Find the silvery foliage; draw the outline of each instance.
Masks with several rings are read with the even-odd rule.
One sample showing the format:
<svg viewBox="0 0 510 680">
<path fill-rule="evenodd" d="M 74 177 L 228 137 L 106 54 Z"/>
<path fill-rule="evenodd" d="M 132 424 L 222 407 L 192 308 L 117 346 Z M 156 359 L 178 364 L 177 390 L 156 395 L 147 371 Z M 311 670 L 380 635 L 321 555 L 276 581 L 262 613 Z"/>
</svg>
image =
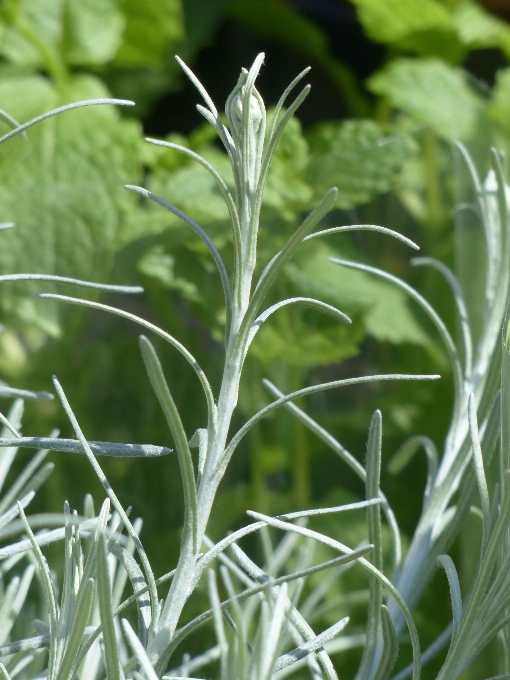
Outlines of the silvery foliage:
<svg viewBox="0 0 510 680">
<path fill-rule="evenodd" d="M 72 445 L 86 454 L 108 497 L 94 526 L 85 530 L 65 508 L 65 571 L 60 604 L 45 560 L 20 504 L 18 510 L 33 551 L 46 597 L 49 624 L 37 623 L 41 635 L 0 647 L 9 669 L 0 666 L 4 679 L 21 674 L 22 655 L 49 648 L 47 670 L 37 677 L 53 680 L 81 678 L 187 678 L 214 660 L 219 666 L 221 678 L 261 679 L 282 678 L 306 664 L 313 678 L 338 678 L 329 654 L 356 646 L 364 647 L 356 680 L 389 679 L 398 654 L 398 636 L 406 625 L 412 646 L 413 664 L 398 675 L 418 679 L 422 664 L 450 641 L 450 647 L 439 676 L 455 679 L 484 645 L 506 625 L 508 604 L 508 522 L 510 510 L 508 418 L 499 419 L 508 412 L 509 343 L 504 335 L 502 397 L 498 397 L 499 367 L 497 347 L 509 288 L 509 238 L 503 161 L 495 153 L 493 171 L 482 187 L 468 157 L 487 243 L 486 317 L 482 337 L 474 350 L 463 293 L 453 274 L 439 262 L 423 258 L 414 263 L 432 265 L 445 276 L 455 296 L 462 332 L 462 350 L 458 349 L 443 322 L 427 302 L 409 285 L 379 270 L 354 263 L 336 262 L 384 277 L 404 289 L 430 317 L 442 337 L 451 361 L 455 393 L 452 421 L 441 462 L 431 440 L 415 436 L 397 454 L 392 466 L 401 468 L 421 445 L 430 463 L 422 516 L 403 564 L 397 521 L 380 486 L 382 416 L 376 410 L 369 429 L 365 468 L 337 440 L 292 403 L 296 398 L 322 390 L 376 380 L 432 379 L 439 376 L 383 375 L 349 379 L 314 386 L 286 395 L 266 380 L 266 386 L 276 399 L 258 413 L 228 440 L 244 360 L 259 326 L 283 305 L 304 304 L 348 324 L 349 318 L 334 307 L 310 298 L 290 298 L 263 310 L 262 303 L 283 266 L 306 239 L 357 229 L 370 229 L 390 235 L 416 248 L 408 239 L 388 229 L 371 225 L 352 225 L 311 233 L 335 203 L 336 189 L 330 190 L 252 285 L 257 262 L 257 236 L 263 191 L 273 153 L 289 118 L 308 94 L 307 86 L 285 111 L 287 97 L 309 69 L 300 74 L 283 93 L 266 131 L 266 110 L 254 83 L 264 59 L 260 54 L 249 71 L 244 70 L 226 105 L 227 128 L 206 91 L 188 67 L 179 61 L 207 104 L 197 108 L 214 127 L 230 158 L 235 188 L 234 195 L 210 163 L 185 147 L 157 140 L 147 141 L 180 151 L 201 164 L 213 176 L 229 208 L 234 248 L 234 271 L 230 277 L 218 251 L 200 226 L 164 199 L 140 187 L 128 187 L 178 215 L 204 241 L 217 266 L 225 298 L 226 311 L 224 372 L 217 401 L 206 376 L 193 356 L 171 335 L 141 318 L 103 304 L 57 295 L 43 296 L 107 311 L 135 321 L 164 339 L 187 359 L 202 388 L 209 416 L 206 424 L 189 439 L 153 346 L 144 335 L 139 342 L 149 378 L 166 417 L 175 445 L 185 498 L 184 529 L 176 569 L 156 580 L 139 537 L 140 522 L 131 523 L 95 458 L 95 453 L 127 454 L 113 445 L 87 442 L 56 377 L 55 388 L 77 435 Z M 349 506 L 303 511 L 273 518 L 249 511 L 255 521 L 214 544 L 206 537 L 207 524 L 218 486 L 237 445 L 256 422 L 282 405 L 288 409 L 341 458 L 366 484 L 366 500 Z M 346 617 L 318 635 L 311 626 L 322 610 L 329 585 L 352 567 L 360 567 L 368 573 L 368 588 L 358 599 L 369 604 L 366 630 L 339 635 L 349 622 Z M 411 612 L 438 563 L 446 572 L 452 596 L 452 624 L 423 656 Z M 479 573 L 464 603 L 453 562 L 446 554 L 479 490 L 483 530 Z M 307 516 L 362 509 L 367 513 L 368 543 L 353 549 L 306 526 Z M 210 620 L 214 626 L 218 644 L 195 659 L 186 657 L 176 666 L 175 653 L 188 636 Z M 210 609 L 181 626 L 181 612 L 206 572 Z M 500 482 L 490 502 L 484 471 L 497 445 L 500 419 L 504 424 L 500 448 Z M 267 560 L 263 568 L 254 563 L 237 543 L 253 531 L 262 533 Z M 385 575 L 382 555 L 381 522 L 384 515 L 393 539 L 393 575 Z M 313 548 L 319 542 L 340 554 L 337 558 L 312 566 Z M 135 601 L 138 615 L 136 633 L 125 618 L 119 626 L 118 614 Z M 324 570 L 323 580 L 300 602 L 305 577 Z M 210 568 L 215 559 L 220 562 L 220 578 L 228 598 L 221 602 L 216 573 Z M 268 533 L 268 526 L 285 532 L 279 544 L 273 549 Z M 171 579 L 169 594 L 160 602 L 158 585 Z M 121 603 L 125 580 L 132 582 L 133 594 Z M 509 673 L 508 653 L 502 657 L 502 673 Z M 198 447 L 198 465 L 194 464 L 190 451 Z M 20 442 L 20 446 L 42 443 L 43 439 Z M 224 553 L 230 546 L 234 559 Z M 509 648 L 503 632 L 504 650 Z"/>
<path fill-rule="evenodd" d="M 0 550 L 0 643 L 3 655 L 7 655 L 10 673 L 0 664 L 0 677 L 16 677 L 29 667 L 37 655 L 43 660 L 38 650 L 48 645 L 50 629 L 39 620 L 34 623 L 41 634 L 35 638 L 10 644 L 13 626 L 23 610 L 34 575 L 39 567 L 47 585 L 51 582 L 45 561 L 40 552 L 40 547 L 66 539 L 68 547 L 72 541 L 71 534 L 90 540 L 94 538 L 100 525 L 91 508 L 91 499 L 87 503 L 89 511 L 84 518 L 70 512 L 67 505 L 63 514 L 41 513 L 26 517 L 24 512 L 53 470 L 55 464 L 45 460 L 50 449 L 79 452 L 84 451 L 78 441 L 58 439 L 58 430 L 43 438 L 25 438 L 21 436 L 22 419 L 25 400 L 53 400 L 53 394 L 46 392 L 15 388 L 0 380 L 0 399 L 14 400 L 7 416 L 0 412 L 0 447 L 0 539 L 2 543 Z M 0 109 L 0 117 L 12 130 L 0 138 L 0 145 L 17 135 L 28 141 L 25 130 L 46 119 L 72 109 L 95 105 L 132 105 L 125 100 L 97 99 L 79 102 L 61 107 L 21 125 L 8 114 Z M 0 276 L 0 282 L 33 280 L 48 281 L 120 293 L 141 293 L 142 288 L 93 283 L 70 278 L 43 274 L 9 274 Z M 92 444 L 97 453 L 108 455 L 160 455 L 168 453 L 169 449 L 140 445 L 129 445 L 98 442 Z M 40 449 L 8 485 L 7 478 L 11 475 L 20 447 Z M 20 575 L 11 576 L 11 572 L 33 548 L 37 559 L 30 556 L 30 563 Z M 0 230 L 12 229 L 15 224 L 8 222 L 0 224 Z M 125 580 L 125 571 L 119 575 L 121 591 Z M 17 539 L 26 528 L 29 538 Z M 111 516 L 110 523 L 115 521 L 115 516 Z"/>
</svg>

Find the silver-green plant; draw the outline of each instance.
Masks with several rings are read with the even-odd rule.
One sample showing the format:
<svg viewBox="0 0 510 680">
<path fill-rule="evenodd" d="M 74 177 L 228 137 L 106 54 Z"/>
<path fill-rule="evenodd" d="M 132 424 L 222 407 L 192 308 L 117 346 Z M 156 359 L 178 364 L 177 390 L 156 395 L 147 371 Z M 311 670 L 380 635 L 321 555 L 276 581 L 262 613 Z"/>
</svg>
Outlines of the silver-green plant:
<svg viewBox="0 0 510 680">
<path fill-rule="evenodd" d="M 411 610 L 415 608 L 437 568 L 442 567 L 446 571 L 452 598 L 452 622 L 423 655 L 422 662 L 428 661 L 450 643 L 448 654 L 438 677 L 443 680 L 456 678 L 494 637 L 498 636 L 500 647 L 499 667 L 503 678 L 510 672 L 508 625 L 508 492 L 509 456 L 508 405 L 509 381 L 508 322 L 504 323 L 510 288 L 510 238 L 508 184 L 505 174 L 505 159 L 501 153 L 493 152 L 493 167 L 482 184 L 467 150 L 458 145 L 472 179 L 476 204 L 486 242 L 486 269 L 483 328 L 477 347 L 473 347 L 472 330 L 462 289 L 452 271 L 440 262 L 431 258 L 416 258 L 412 264 L 432 266 L 444 276 L 455 298 L 460 331 L 460 343 L 455 343 L 444 323 L 428 302 L 405 282 L 381 270 L 362 264 L 335 259 L 336 264 L 364 271 L 390 281 L 405 291 L 424 310 L 436 327 L 443 341 L 450 360 L 454 386 L 454 401 L 452 417 L 441 459 L 432 440 L 423 436 L 414 436 L 403 445 L 390 462 L 390 469 L 399 472 L 421 447 L 427 456 L 428 471 L 422 513 L 403 562 L 397 526 L 394 535 L 393 583 Z M 455 566 L 447 554 L 473 508 L 476 492 L 479 497 L 483 531 L 478 572 L 467 598 L 463 601 Z M 382 651 L 381 614 L 375 608 L 369 616 L 368 629 L 379 629 L 379 634 L 368 638 L 357 680 L 375 678 Z M 286 406 L 297 418 L 340 456 L 360 478 L 366 479 L 368 473 L 341 444 L 293 403 Z M 485 471 L 499 447 L 498 480 L 490 497 Z M 405 622 L 399 602 L 390 596 L 388 607 L 397 634 L 401 632 Z M 398 680 L 418 676 L 416 663 L 397 675 Z M 266 383 L 272 394 L 279 397 L 284 396 L 273 384 Z M 499 337 L 503 327 L 503 341 Z"/>
<path fill-rule="evenodd" d="M 149 663 L 158 677 L 162 676 L 177 645 L 197 623 L 178 629 L 183 608 L 212 561 L 237 539 L 272 522 L 288 531 L 296 531 L 296 525 L 264 517 L 201 554 L 208 522 L 218 487 L 236 447 L 252 426 L 267 414 L 299 397 L 332 388 L 377 380 L 431 380 L 437 375 L 380 375 L 342 380 L 309 387 L 278 399 L 257 413 L 229 440 L 230 425 L 237 402 L 242 369 L 250 345 L 261 324 L 282 306 L 293 304 L 305 305 L 332 316 L 340 323 L 350 323 L 350 319 L 336 308 L 314 299 L 300 297 L 288 299 L 263 309 L 263 303 L 281 269 L 306 238 L 359 229 L 368 229 L 390 235 L 415 248 L 415 244 L 394 231 L 373 225 L 355 225 L 330 229 L 311 234 L 319 222 L 334 206 L 337 190 L 331 189 L 295 232 L 281 251 L 276 253 L 253 284 L 257 261 L 257 238 L 263 193 L 273 154 L 288 121 L 308 94 L 311 87 L 306 86 L 285 111 L 284 106 L 290 93 L 306 74 L 308 68 L 295 78 L 283 94 L 266 129 L 266 112 L 263 101 L 254 84 L 265 57 L 260 54 L 249 71 L 244 70 L 226 104 L 227 128 L 203 86 L 183 62 L 179 62 L 202 96 L 206 105 L 196 107 L 215 129 L 229 156 L 235 190 L 232 196 L 226 182 L 207 161 L 188 149 L 168 142 L 153 140 L 149 142 L 175 149 L 193 158 L 210 172 L 224 197 L 230 214 L 234 252 L 234 269 L 230 277 L 217 249 L 198 224 L 162 198 L 140 187 L 126 187 L 160 204 L 183 219 L 206 244 L 218 268 L 224 293 L 226 310 L 224 371 L 217 401 L 207 378 L 195 359 L 178 341 L 163 330 L 127 312 L 98 303 L 45 293 L 39 297 L 57 299 L 111 312 L 138 322 L 165 339 L 185 357 L 195 372 L 203 389 L 208 413 L 207 423 L 189 439 L 153 346 L 146 337 L 140 337 L 141 350 L 150 380 L 166 417 L 174 442 L 182 478 L 185 502 L 183 538 L 177 564 L 167 598 L 160 604 L 156 583 L 144 551 L 125 513 L 95 460 L 92 448 L 86 441 L 57 381 L 56 388 L 76 431 L 77 436 L 102 482 L 131 539 L 135 542 L 145 575 L 150 604 L 150 616 L 139 631 L 137 643 L 126 633 L 144 669 Z M 417 635 L 409 611 L 395 589 L 378 568 L 378 558 L 373 564 L 334 540 L 333 547 L 357 559 L 370 572 L 374 587 L 379 593 L 381 581 L 387 586 L 404 609 L 417 655 Z M 265 657 L 249 674 L 259 678 L 273 672 L 272 663 Z M 119 667 L 118 656 L 104 636 L 106 622 L 102 617 L 103 641 L 115 658 L 106 663 L 108 669 Z M 370 476 L 370 500 L 380 502 L 376 483 Z M 200 449 L 196 472 L 191 453 L 193 445 Z M 335 677 L 331 663 L 322 659 L 327 677 Z M 368 512 L 374 527 L 379 509 Z M 384 510 L 393 519 L 386 500 L 382 497 Z M 316 637 L 307 629 L 307 641 Z M 374 444 L 372 449 L 380 451 L 380 444 Z M 278 596 L 277 611 L 283 606 Z M 261 630 L 260 640 L 268 633 Z M 380 433 L 380 424 L 373 426 Z"/>
<path fill-rule="evenodd" d="M 482 186 L 466 152 L 461 149 L 471 171 L 487 243 L 487 265 L 484 332 L 474 350 L 463 293 L 453 274 L 443 264 L 423 257 L 414 263 L 432 265 L 446 277 L 457 303 L 463 345 L 459 350 L 442 320 L 422 296 L 398 278 L 364 265 L 336 261 L 383 277 L 404 289 L 431 318 L 445 344 L 451 362 L 455 393 L 452 421 L 441 462 L 430 439 L 415 436 L 397 454 L 392 467 L 401 468 L 422 445 L 430 464 L 422 516 L 403 563 L 398 523 L 380 486 L 382 418 L 377 410 L 370 425 L 365 467 L 334 438 L 293 403 L 297 398 L 323 390 L 377 380 L 430 380 L 434 375 L 382 375 L 348 379 L 313 386 L 285 395 L 269 382 L 265 384 L 276 399 L 229 437 L 244 362 L 254 335 L 271 314 L 286 304 L 304 304 L 348 324 L 348 316 L 330 305 L 308 298 L 292 298 L 263 309 L 262 305 L 282 267 L 306 239 L 366 228 L 393 236 L 414 248 L 415 244 L 394 231 L 373 225 L 353 225 L 312 232 L 335 203 L 336 189 L 330 190 L 253 283 L 257 265 L 257 238 L 263 192 L 273 154 L 287 122 L 310 91 L 307 86 L 285 111 L 287 97 L 308 71 L 301 73 L 284 92 L 266 129 L 266 110 L 254 83 L 264 59 L 260 54 L 249 71 L 244 70 L 226 105 L 227 128 L 206 91 L 188 67 L 178 60 L 206 102 L 197 109 L 213 125 L 230 158 L 235 192 L 207 161 L 185 147 L 159 140 L 147 141 L 188 154 L 213 176 L 230 210 L 235 270 L 229 275 L 219 252 L 200 226 L 164 199 L 140 187 L 127 186 L 179 216 L 204 241 L 218 268 L 226 305 L 224 372 L 217 400 L 201 367 L 181 343 L 162 329 L 130 313 L 100 303 L 47 293 L 40 296 L 107 311 L 137 322 L 166 340 L 188 360 L 203 389 L 208 416 L 206 425 L 189 438 L 152 343 L 142 335 L 140 345 L 147 372 L 172 434 L 182 479 L 185 503 L 183 538 L 175 569 L 156 580 L 139 536 L 140 524 L 131 522 L 97 462 L 94 454 L 128 455 L 132 448 L 87 441 L 57 379 L 54 385 L 76 433 L 76 440 L 16 438 L 16 444 L 85 452 L 102 484 L 115 514 L 108 522 L 108 502 L 89 531 L 67 519 L 64 539 L 66 562 L 60 607 L 36 537 L 25 523 L 46 595 L 50 625 L 39 636 L 0 648 L 0 656 L 48 647 L 47 680 L 146 678 L 150 680 L 188 676 L 215 660 L 221 677 L 260 680 L 284 677 L 306 663 L 313 678 L 338 678 L 328 651 L 364 646 L 356 680 L 389 680 L 398 655 L 398 636 L 406 624 L 413 650 L 413 664 L 397 676 L 419 678 L 422 664 L 451 640 L 439 678 L 453 680 L 508 622 L 508 524 L 510 513 L 510 440 L 508 431 L 510 359 L 506 334 L 503 342 L 502 393 L 498 393 L 500 363 L 497 343 L 508 299 L 510 245 L 504 164 L 499 154 L 494 155 L 494 169 Z M 321 510 L 303 510 L 276 518 L 249 511 L 255 521 L 214 544 L 205 533 L 217 490 L 236 447 L 254 424 L 282 405 L 288 409 L 337 454 L 365 482 L 366 499 L 360 503 Z M 368 573 L 368 588 L 359 599 L 368 603 L 367 629 L 336 637 L 348 623 L 345 617 L 317 636 L 311 626 L 331 582 L 356 564 Z M 423 656 L 412 612 L 438 564 L 446 571 L 452 595 L 452 624 Z M 478 489 L 483 529 L 479 572 L 464 603 L 454 566 L 446 554 L 471 508 Z M 357 510 L 366 511 L 368 541 L 354 549 L 305 525 L 308 516 Z M 210 620 L 214 626 L 218 643 L 199 657 L 175 665 L 175 652 L 188 636 Z M 181 613 L 207 570 L 210 609 L 182 626 Z M 258 567 L 237 543 L 255 530 L 265 536 L 266 565 Z M 490 498 L 484 470 L 489 464 L 501 432 L 499 485 Z M 382 516 L 389 525 L 393 543 L 393 574 L 383 565 Z M 319 542 L 341 556 L 312 566 L 313 546 Z M 305 578 L 325 569 L 331 573 L 300 602 Z M 136 601 L 138 614 L 137 633 L 125 619 L 119 627 L 118 615 Z M 215 573 L 210 568 L 216 558 L 221 562 L 221 578 L 228 598 L 221 602 Z M 503 633 L 502 673 L 510 673 L 507 632 Z M 284 531 L 284 538 L 272 549 L 266 527 Z M 168 596 L 160 603 L 157 586 L 171 579 Z M 126 573 L 134 593 L 121 603 Z M 140 447 L 139 455 L 157 455 L 169 451 Z M 82 540 L 92 541 L 84 562 Z M 15 677 L 1 665 L 0 676 Z M 190 449 L 199 448 L 197 465 Z"/>
<path fill-rule="evenodd" d="M 32 545 L 39 547 L 65 539 L 71 526 L 80 527 L 83 536 L 89 537 L 97 524 L 97 519 L 91 515 L 87 518 L 70 515 L 68 511 L 63 514 L 42 513 L 25 517 L 24 511 L 33 500 L 37 491 L 44 483 L 54 468 L 54 463 L 45 461 L 50 449 L 68 451 L 83 451 L 78 441 L 70 440 L 60 440 L 57 430 L 44 439 L 25 438 L 20 434 L 25 400 L 41 400 L 53 399 L 53 395 L 48 392 L 14 388 L 0 380 L 0 398 L 14 401 L 7 416 L 0 412 L 1 431 L 0 476 L 0 538 L 3 544 L 0 550 L 0 589 L 2 594 L 0 608 L 0 644 L 4 645 L 5 655 L 13 626 L 24 605 L 35 571 L 35 565 L 30 563 L 21 576 L 13 576 L 8 580 L 10 572 L 31 549 Z M 26 130 L 46 119 L 73 109 L 95 105 L 132 105 L 129 101 L 110 99 L 95 99 L 66 105 L 42 115 L 21 125 L 4 111 L 0 109 L 0 119 L 13 129 L 0 138 L 1 145 L 17 135 L 27 142 Z M 18 273 L 0 276 L 0 282 L 38 280 L 120 293 L 141 293 L 143 288 L 94 283 L 65 277 L 42 274 Z M 31 663 L 42 644 L 43 648 L 49 635 L 45 633 L 32 642 L 15 643 L 11 651 L 9 667 L 13 678 Z M 97 453 L 109 455 L 158 455 L 169 453 L 168 449 L 139 445 L 120 445 L 97 442 L 92 444 Z M 21 446 L 29 446 L 39 450 L 7 488 L 6 482 Z M 23 530 L 24 526 L 29 527 L 30 540 L 15 540 Z M 0 230 L 15 228 L 13 222 L 0 223 Z M 8 672 L 1 666 L 4 675 Z"/>
</svg>

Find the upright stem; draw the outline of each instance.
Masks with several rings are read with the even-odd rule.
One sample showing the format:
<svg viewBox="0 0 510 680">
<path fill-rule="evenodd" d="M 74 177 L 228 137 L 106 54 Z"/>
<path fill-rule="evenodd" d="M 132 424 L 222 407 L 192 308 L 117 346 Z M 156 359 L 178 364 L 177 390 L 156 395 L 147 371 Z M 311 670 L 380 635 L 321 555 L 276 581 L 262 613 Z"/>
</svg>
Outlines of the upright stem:
<svg viewBox="0 0 510 680">
<path fill-rule="evenodd" d="M 225 449 L 232 416 L 237 404 L 242 365 L 244 360 L 244 352 L 233 353 L 240 327 L 244 318 L 249 301 L 251 278 L 245 277 L 244 282 L 242 300 L 244 304 L 240 307 L 234 303 L 231 332 L 226 355 L 224 370 L 218 404 L 218 417 L 213 430 L 209 432 L 207 456 L 197 495 L 198 516 L 197 521 L 197 546 L 201 546 L 204 537 L 215 496 L 223 475 L 217 471 L 217 464 Z M 172 639 L 178 624 L 183 608 L 192 593 L 192 588 L 198 555 L 194 554 L 191 536 L 183 541 L 175 574 L 158 622 L 155 627 L 155 634 L 149 641 L 147 652 L 157 672 L 161 675 L 166 669 L 167 659 L 165 652 Z"/>
</svg>

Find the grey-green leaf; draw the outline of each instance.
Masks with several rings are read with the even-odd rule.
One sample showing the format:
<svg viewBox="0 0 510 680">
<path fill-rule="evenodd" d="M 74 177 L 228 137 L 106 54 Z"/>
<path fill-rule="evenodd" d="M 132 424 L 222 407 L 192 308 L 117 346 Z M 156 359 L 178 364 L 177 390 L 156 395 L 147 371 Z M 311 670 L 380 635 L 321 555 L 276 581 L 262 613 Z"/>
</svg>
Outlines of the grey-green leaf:
<svg viewBox="0 0 510 680">
<path fill-rule="evenodd" d="M 389 611 L 385 605 L 381 605 L 381 616 L 383 643 L 383 649 L 377 670 L 374 676 L 374 680 L 389 680 L 392 671 L 398 655 L 399 644 L 397 635 Z"/>
<path fill-rule="evenodd" d="M 111 586 L 109 568 L 107 557 L 108 553 L 106 538 L 104 532 L 100 532 L 98 537 L 97 556 L 97 585 L 100 617 L 103 633 L 105 663 L 108 680 L 121 680 L 121 670 L 119 652 L 115 632 L 112 602 L 111 595 Z"/>
<path fill-rule="evenodd" d="M 178 411 L 165 379 L 159 359 L 150 341 L 144 336 L 140 336 L 140 345 L 147 372 L 155 393 L 162 409 L 175 442 L 185 497 L 185 531 L 191 531 L 193 538 L 193 543 L 196 553 L 198 549 L 196 545 L 197 535 L 197 499 L 193 463 L 187 437 Z"/>
</svg>

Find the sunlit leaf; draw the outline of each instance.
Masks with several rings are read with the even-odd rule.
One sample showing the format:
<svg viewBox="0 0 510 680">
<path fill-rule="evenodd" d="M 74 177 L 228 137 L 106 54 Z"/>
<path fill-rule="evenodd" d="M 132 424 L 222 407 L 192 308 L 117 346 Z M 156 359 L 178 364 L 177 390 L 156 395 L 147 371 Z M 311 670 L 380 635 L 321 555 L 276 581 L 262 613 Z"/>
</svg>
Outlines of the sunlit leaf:
<svg viewBox="0 0 510 680">
<path fill-rule="evenodd" d="M 391 189 L 404 163 L 413 154 L 413 146 L 409 138 L 397 133 L 389 133 L 373 121 L 363 120 L 338 123 L 326 123 L 318 126 L 309 137 L 312 157 L 306 172 L 306 177 L 314 192 L 315 199 L 321 197 L 324 192 L 332 186 L 337 186 L 339 193 L 336 205 L 341 208 L 348 208 L 368 202 L 377 195 Z"/>
<path fill-rule="evenodd" d="M 120 48 L 115 61 L 117 65 L 125 67 L 142 66 L 161 66 L 163 58 L 173 45 L 183 34 L 183 22 L 182 9 L 180 0 L 145 0 L 141 3 L 134 0 L 125 0 L 122 5 L 126 23 L 123 43 Z"/>
<path fill-rule="evenodd" d="M 456 34 L 455 27 L 450 14 L 444 4 L 435 0 L 420 0 L 419 4 L 412 0 L 351 0 L 357 9 L 359 18 L 368 36 L 374 40 L 408 51 L 425 55 L 438 55 L 458 61 L 462 55 L 463 51 Z"/>
<path fill-rule="evenodd" d="M 121 11 L 119 0 L 24 0 L 11 5 L 12 12 L 4 13 L 4 23 L 0 23 L 0 29 L 2 36 L 0 51 L 10 60 L 22 65 L 47 65 L 48 50 L 53 53 L 53 59 L 72 64 L 100 64 L 111 60 L 119 48 L 124 27 L 124 18 Z"/>
<path fill-rule="evenodd" d="M 426 346 L 430 344 L 428 335 L 416 318 L 408 305 L 405 294 L 382 281 L 372 279 L 361 272 L 335 270 L 335 266 L 327 260 L 334 252 L 322 244 L 310 258 L 304 259 L 299 265 L 291 263 L 286 266 L 286 273 L 298 290 L 304 294 L 315 296 L 348 311 L 353 308 L 363 310 L 363 320 L 368 333 L 379 340 L 384 340 L 396 343 L 408 342 Z"/>
<path fill-rule="evenodd" d="M 480 111 L 482 102 L 468 84 L 466 75 L 460 71 L 437 59 L 417 59 L 401 58 L 393 61 L 369 80 L 369 87 L 374 93 L 385 96 L 394 107 L 406 113 L 418 122 L 431 127 L 442 137 L 449 141 L 465 140 L 473 134 Z"/>
<path fill-rule="evenodd" d="M 100 281 L 108 278 L 114 254 L 129 213 L 136 211 L 136 200 L 122 188 L 124 183 L 137 177 L 139 170 L 137 151 L 139 138 L 138 125 L 127 120 L 121 121 L 113 107 L 90 107 L 85 110 L 71 111 L 44 122 L 30 130 L 28 143 L 13 139 L 3 146 L 0 156 L 0 200 L 3 215 L 16 222 L 16 228 L 2 234 L 3 244 L 0 250 L 0 269 L 1 273 L 32 272 L 73 276 Z M 10 102 L 10 111 L 22 121 L 49 110 L 57 104 L 105 96 L 105 88 L 97 79 L 83 75 L 72 79 L 59 91 L 41 76 L 0 79 L 0 100 Z M 43 309 L 30 297 L 30 293 L 45 290 L 62 290 L 62 286 L 44 282 L 3 284 L 2 305 L 7 310 L 55 335 L 59 333 L 59 313 L 52 303 Z"/>
<path fill-rule="evenodd" d="M 452 16 L 460 40 L 471 49 L 490 48 L 500 48 L 506 56 L 510 56 L 510 27 L 506 23 L 487 11 L 479 4 L 470 0 L 464 0 L 455 7 Z"/>
<path fill-rule="evenodd" d="M 498 69 L 495 84 L 487 110 L 488 116 L 507 129 L 510 127 L 510 119 L 508 113 L 510 109 L 510 67 Z"/>
</svg>

